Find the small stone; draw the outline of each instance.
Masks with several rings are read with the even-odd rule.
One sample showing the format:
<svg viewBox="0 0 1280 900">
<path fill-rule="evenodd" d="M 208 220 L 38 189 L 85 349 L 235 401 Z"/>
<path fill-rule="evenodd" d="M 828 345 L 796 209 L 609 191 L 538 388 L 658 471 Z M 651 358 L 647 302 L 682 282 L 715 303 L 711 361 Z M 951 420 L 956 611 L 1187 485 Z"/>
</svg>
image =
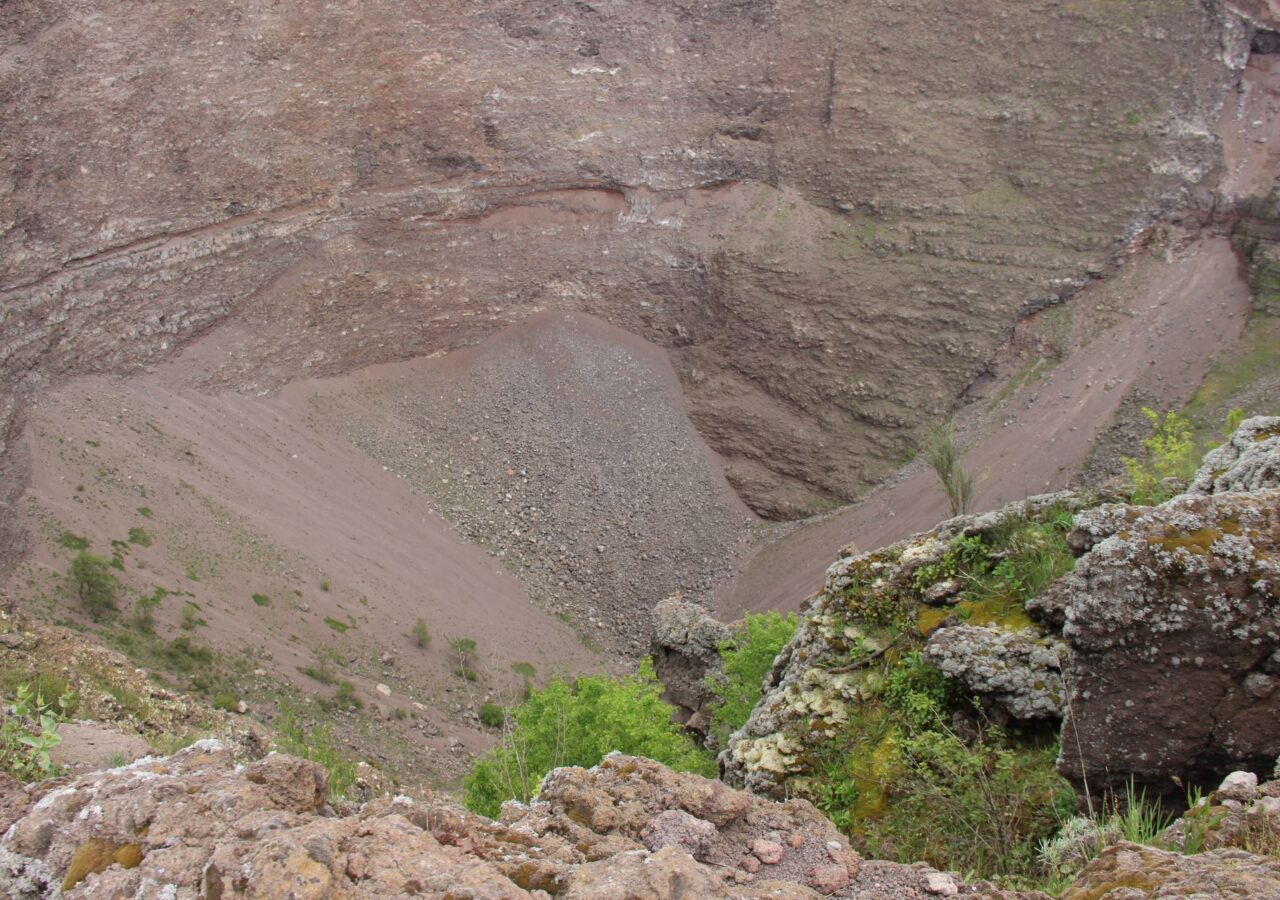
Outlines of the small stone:
<svg viewBox="0 0 1280 900">
<path fill-rule="evenodd" d="M 377 683 L 374 689 L 380 694 L 389 698 L 392 694 L 392 689 L 387 685 L 383 683 Z"/>
<path fill-rule="evenodd" d="M 785 851 L 780 843 L 763 839 L 758 839 L 752 843 L 751 851 L 760 861 L 768 865 L 775 865 L 782 861 Z"/>
<path fill-rule="evenodd" d="M 850 876 L 845 866 L 834 864 L 816 866 L 808 876 L 808 885 L 819 893 L 828 894 L 840 891 L 847 887 L 850 881 Z"/>
<path fill-rule="evenodd" d="M 752 874 L 756 873 L 761 868 L 761 862 L 756 857 L 748 855 L 744 857 L 740 864 L 740 868 Z"/>
<path fill-rule="evenodd" d="M 954 880 L 949 874 L 940 872 L 932 872 L 926 875 L 925 892 L 942 896 L 953 896 L 959 893 L 959 889 Z"/>
<path fill-rule="evenodd" d="M 9 649 L 17 649 L 21 647 L 23 643 L 23 635 L 18 632 L 8 632 L 0 635 L 0 644 Z"/>
<path fill-rule="evenodd" d="M 249 707 L 245 700 L 239 700 L 236 705 L 236 712 L 242 715 L 248 713 Z"/>
<path fill-rule="evenodd" d="M 1258 780 L 1256 774 L 1246 771 L 1235 771 L 1226 776 L 1216 792 L 1216 796 L 1219 802 L 1230 800 L 1241 802 L 1251 802 L 1257 794 Z"/>
</svg>

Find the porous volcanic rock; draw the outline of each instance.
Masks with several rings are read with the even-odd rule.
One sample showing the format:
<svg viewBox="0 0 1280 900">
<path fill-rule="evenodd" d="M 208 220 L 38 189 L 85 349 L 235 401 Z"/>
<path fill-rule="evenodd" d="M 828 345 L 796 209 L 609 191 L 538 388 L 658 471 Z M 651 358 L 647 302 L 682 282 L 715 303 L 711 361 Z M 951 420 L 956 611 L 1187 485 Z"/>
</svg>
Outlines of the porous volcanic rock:
<svg viewBox="0 0 1280 900">
<path fill-rule="evenodd" d="M 709 718 L 708 704 L 718 698 L 707 685 L 707 679 L 722 670 L 718 646 L 733 635 L 731 628 L 709 615 L 703 607 L 674 596 L 661 601 L 653 609 L 654 623 L 651 650 L 655 673 L 664 686 L 664 699 L 678 707 L 679 716 L 690 730 L 706 736 Z"/>
<path fill-rule="evenodd" d="M 1115 532 L 1098 542 L 1052 590 L 1065 621 L 1061 632 L 1070 649 L 1062 674 L 1068 691 L 1068 714 L 1064 722 L 1059 771 L 1081 787 L 1086 780 L 1094 791 L 1116 786 L 1131 777 L 1159 792 L 1177 791 L 1170 776 L 1211 784 L 1235 768 L 1267 773 L 1280 750 L 1280 499 L 1280 489 L 1253 492 L 1185 495 L 1153 508 L 1106 506 L 1077 515 L 1077 526 L 1097 534 Z"/>
<path fill-rule="evenodd" d="M 1030 629 L 1014 632 L 983 626 L 956 626 L 937 629 L 929 638 L 923 650 L 923 659 L 950 678 L 960 682 L 968 692 L 990 698 L 1015 719 L 1058 719 L 1062 718 L 1065 693 L 1060 672 L 1067 645 L 1059 641 L 1041 636 Z"/>
<path fill-rule="evenodd" d="M 1227 492 L 1245 492 L 1280 487 L 1280 417 L 1257 416 L 1242 422 L 1225 443 L 1207 453 L 1191 482 L 1186 493 L 1203 495 Z"/>
<path fill-rule="evenodd" d="M 1275 900 L 1280 897 L 1280 859 L 1256 855 L 1240 849 L 1220 849 L 1190 856 L 1126 842 L 1122 842 L 1103 851 L 1086 867 L 1063 895 L 1063 900 L 1095 900 L 1099 898 L 1126 898 L 1150 897 L 1173 898 L 1236 897 L 1257 900 Z"/>
<path fill-rule="evenodd" d="M 650 760 L 613 755 L 591 770 L 572 768 L 552 771 L 532 805 L 507 804 L 497 823 L 448 804 L 415 801 L 402 796 L 365 803 L 354 815 L 336 816 L 324 806 L 324 771 L 309 761 L 276 754 L 240 768 L 222 744 L 207 739 L 165 759 L 149 758 L 125 767 L 44 786 L 36 803 L 14 784 L 0 785 L 0 807 L 17 796 L 16 820 L 0 841 L 0 893 L 18 900 L 120 896 L 148 898 L 397 898 L 407 896 L 489 899 L 522 897 L 635 898 L 682 896 L 741 898 L 833 896 L 877 900 L 925 898 L 941 874 L 928 867 L 861 862 L 836 829 L 804 800 L 777 804 L 700 777 L 677 774 Z M 760 840 L 785 848 L 777 861 L 751 872 L 739 867 Z M 683 848 L 652 839 L 676 820 L 697 833 L 692 856 Z M 1001 893 L 981 884 L 965 889 L 980 896 L 1038 896 Z M 646 835 L 657 849 L 644 847 Z"/>
</svg>

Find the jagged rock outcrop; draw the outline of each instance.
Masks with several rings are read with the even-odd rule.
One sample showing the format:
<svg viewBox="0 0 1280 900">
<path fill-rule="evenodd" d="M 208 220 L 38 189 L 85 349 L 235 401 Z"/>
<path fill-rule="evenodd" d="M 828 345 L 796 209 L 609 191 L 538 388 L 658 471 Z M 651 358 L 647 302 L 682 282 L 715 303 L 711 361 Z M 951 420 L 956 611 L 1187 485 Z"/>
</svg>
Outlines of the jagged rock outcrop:
<svg viewBox="0 0 1280 900">
<path fill-rule="evenodd" d="M 276 754 L 241 768 L 217 741 L 202 741 L 166 759 L 150 758 L 126 767 L 35 787 L 29 795 L 16 783 L 0 787 L 0 804 L 12 826 L 0 841 L 0 892 L 17 900 L 116 896 L 176 900 L 219 898 L 397 898 L 408 896 L 463 898 L 639 898 L 685 896 L 704 898 L 856 897 L 862 900 L 912 900 L 959 892 L 960 880 L 927 867 L 861 861 L 831 824 L 805 801 L 770 802 L 697 776 L 677 774 L 650 760 L 613 755 L 593 769 L 561 768 L 550 773 L 532 805 L 506 804 L 501 821 L 488 820 L 451 805 L 399 797 L 368 802 L 355 814 L 337 817 L 326 810 L 324 771 L 308 761 Z M 978 884 L 965 892 L 986 897 L 1031 897 Z"/>
<path fill-rule="evenodd" d="M 968 692 L 989 698 L 1015 719 L 1058 719 L 1062 717 L 1065 694 L 1060 671 L 1067 647 L 1062 642 L 1037 635 L 1033 630 L 1011 632 L 985 626 L 957 626 L 937 629 L 930 637 L 923 650 L 923 658 L 946 676 L 960 682 Z"/>
<path fill-rule="evenodd" d="M 711 616 L 699 605 L 687 602 L 676 596 L 661 600 L 653 609 L 653 635 L 651 641 L 651 652 L 655 673 L 665 688 L 663 698 L 677 707 L 678 717 L 689 730 L 705 736 L 709 721 L 709 706 L 718 697 L 707 685 L 707 679 L 722 670 L 718 647 L 733 635 L 730 627 Z"/>
<path fill-rule="evenodd" d="M 1070 649 L 1063 671 L 1070 709 L 1063 726 L 1059 770 L 1078 785 L 1087 782 L 1095 792 L 1131 778 L 1157 792 L 1176 791 L 1170 776 L 1204 783 L 1236 768 L 1268 771 L 1280 747 L 1280 489 L 1244 493 L 1187 494 L 1153 508 L 1109 505 L 1077 515 L 1076 526 L 1096 544 L 1046 596 L 1043 607 L 1061 614 L 1063 635 Z"/>
<path fill-rule="evenodd" d="M 1186 493 L 1202 495 L 1230 492 L 1246 492 L 1280 487 L 1280 417 L 1259 416 L 1243 421 L 1226 442 L 1206 454 L 1188 488 Z"/>
<path fill-rule="evenodd" d="M 802 787 L 812 771 L 814 750 L 846 722 L 860 703 L 877 695 L 882 679 L 874 662 L 891 649 L 902 651 L 923 643 L 926 636 L 935 635 L 939 656 L 949 658 L 956 674 L 987 672 L 981 680 L 999 706 L 1042 718 L 1056 706 L 1051 657 L 1057 657 L 1056 645 L 1041 642 L 1032 621 L 1018 608 L 966 603 L 937 607 L 935 587 L 952 577 L 938 568 L 956 537 L 986 539 L 1008 523 L 1079 508 L 1087 498 L 1068 492 L 1038 496 L 983 515 L 955 517 L 930 531 L 872 552 L 845 554 L 828 569 L 824 590 L 812 600 L 792 641 L 781 651 L 767 680 L 763 697 L 743 727 L 732 735 L 719 757 L 726 780 L 771 797 Z M 996 660 L 964 662 L 944 649 L 955 642 L 941 634 L 961 625 L 960 615 L 969 616 L 972 624 L 994 626 L 978 643 L 976 630 L 959 632 L 955 640 L 994 651 Z M 1045 683 L 1034 677 L 997 678 L 997 671 L 1016 659 L 1045 673 Z M 1032 630 L 1020 638 L 999 638 L 999 634 Z"/>
</svg>

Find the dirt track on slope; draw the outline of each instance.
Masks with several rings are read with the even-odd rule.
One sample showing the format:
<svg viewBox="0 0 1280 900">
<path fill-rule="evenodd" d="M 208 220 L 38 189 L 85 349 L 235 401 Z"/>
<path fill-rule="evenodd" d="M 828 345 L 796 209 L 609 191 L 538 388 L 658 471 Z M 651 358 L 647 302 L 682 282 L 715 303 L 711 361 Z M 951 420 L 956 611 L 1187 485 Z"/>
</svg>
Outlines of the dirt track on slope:
<svg viewBox="0 0 1280 900">
<path fill-rule="evenodd" d="M 1249 306 L 1249 292 L 1237 257 L 1225 237 L 1200 239 L 1181 251 L 1140 252 L 1112 278 L 1081 290 L 1067 305 L 1076 312 L 1073 339 L 1082 345 L 1064 361 L 1006 398 L 977 397 L 972 408 L 961 414 L 962 434 L 981 434 L 965 455 L 965 466 L 980 476 L 972 508 L 983 511 L 1029 495 L 1065 488 L 1087 457 L 1096 437 L 1109 426 L 1124 397 L 1136 388 L 1167 409 L 1184 403 L 1205 375 L 1216 351 L 1239 338 Z M 729 621 L 748 611 L 797 609 L 821 586 L 823 574 L 839 549 L 851 543 L 865 550 L 878 547 L 931 527 L 950 513 L 935 475 L 918 462 L 859 502 L 814 524 L 800 528 L 758 554 L 716 594 L 717 615 Z M 1004 377 L 1015 375 L 1016 360 Z"/>
</svg>

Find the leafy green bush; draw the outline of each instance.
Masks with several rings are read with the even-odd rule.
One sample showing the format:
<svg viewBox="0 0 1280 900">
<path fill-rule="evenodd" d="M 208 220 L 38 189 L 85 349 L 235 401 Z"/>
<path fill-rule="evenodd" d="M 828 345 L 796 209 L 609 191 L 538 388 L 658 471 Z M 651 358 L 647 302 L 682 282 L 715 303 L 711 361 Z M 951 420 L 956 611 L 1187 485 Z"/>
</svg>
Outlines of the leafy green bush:
<svg viewBox="0 0 1280 900">
<path fill-rule="evenodd" d="M 51 751 L 61 742 L 58 729 L 61 720 L 57 708 L 68 708 L 73 705 L 73 698 L 66 694 L 56 700 L 49 698 L 25 685 L 18 685 L 13 701 L 8 707 L 8 714 L 0 718 L 0 770 L 24 782 L 39 780 L 59 774 L 51 759 Z"/>
<path fill-rule="evenodd" d="M 747 614 L 741 631 L 719 647 L 724 674 L 722 678 L 708 680 L 708 685 L 722 700 L 712 711 L 710 733 L 719 747 L 725 746 L 730 735 L 744 724 L 760 698 L 763 679 L 770 669 L 776 656 L 795 633 L 800 621 L 794 614 L 783 616 L 774 610 L 763 614 Z"/>
<path fill-rule="evenodd" d="M 212 704 L 215 709 L 228 712 L 236 712 L 238 707 L 238 699 L 235 694 L 228 692 L 218 692 L 213 699 Z"/>
<path fill-rule="evenodd" d="M 82 549 L 73 560 L 70 566 L 69 575 L 76 588 L 79 598 L 95 619 L 117 610 L 116 595 L 120 585 L 118 579 L 109 571 L 110 563 L 101 557 Z"/>
<path fill-rule="evenodd" d="M 152 543 L 152 539 L 149 533 L 143 528 L 139 526 L 132 527 L 128 534 L 128 542 L 143 547 L 150 547 Z"/>
<path fill-rule="evenodd" d="M 554 678 L 546 687 L 533 691 L 530 699 L 509 711 L 511 727 L 501 744 L 476 762 L 464 781 L 464 801 L 468 809 L 495 817 L 502 802 L 510 798 L 528 802 L 547 772 L 562 765 L 593 766 L 611 751 L 646 756 L 676 769 L 714 777 L 716 770 L 710 755 L 693 744 L 680 728 L 671 722 L 671 708 L 660 699 L 661 687 L 648 660 L 643 661 L 634 675 L 615 679 L 598 676 L 578 678 L 573 684 Z"/>
<path fill-rule="evenodd" d="M 267 595 L 260 593 L 253 593 L 251 598 L 255 604 L 261 607 L 269 607 L 273 605 L 271 598 Z"/>
<path fill-rule="evenodd" d="M 1193 436 L 1193 430 L 1189 420 L 1175 412 L 1169 411 L 1162 417 L 1154 410 L 1143 406 L 1142 413 L 1154 425 L 1154 434 L 1142 442 L 1146 452 L 1144 459 L 1127 457 L 1122 460 L 1130 480 L 1132 502 L 1140 504 L 1156 504 L 1168 499 L 1169 493 L 1164 484 L 1166 479 L 1189 480 L 1194 473 L 1199 456 Z"/>
</svg>

